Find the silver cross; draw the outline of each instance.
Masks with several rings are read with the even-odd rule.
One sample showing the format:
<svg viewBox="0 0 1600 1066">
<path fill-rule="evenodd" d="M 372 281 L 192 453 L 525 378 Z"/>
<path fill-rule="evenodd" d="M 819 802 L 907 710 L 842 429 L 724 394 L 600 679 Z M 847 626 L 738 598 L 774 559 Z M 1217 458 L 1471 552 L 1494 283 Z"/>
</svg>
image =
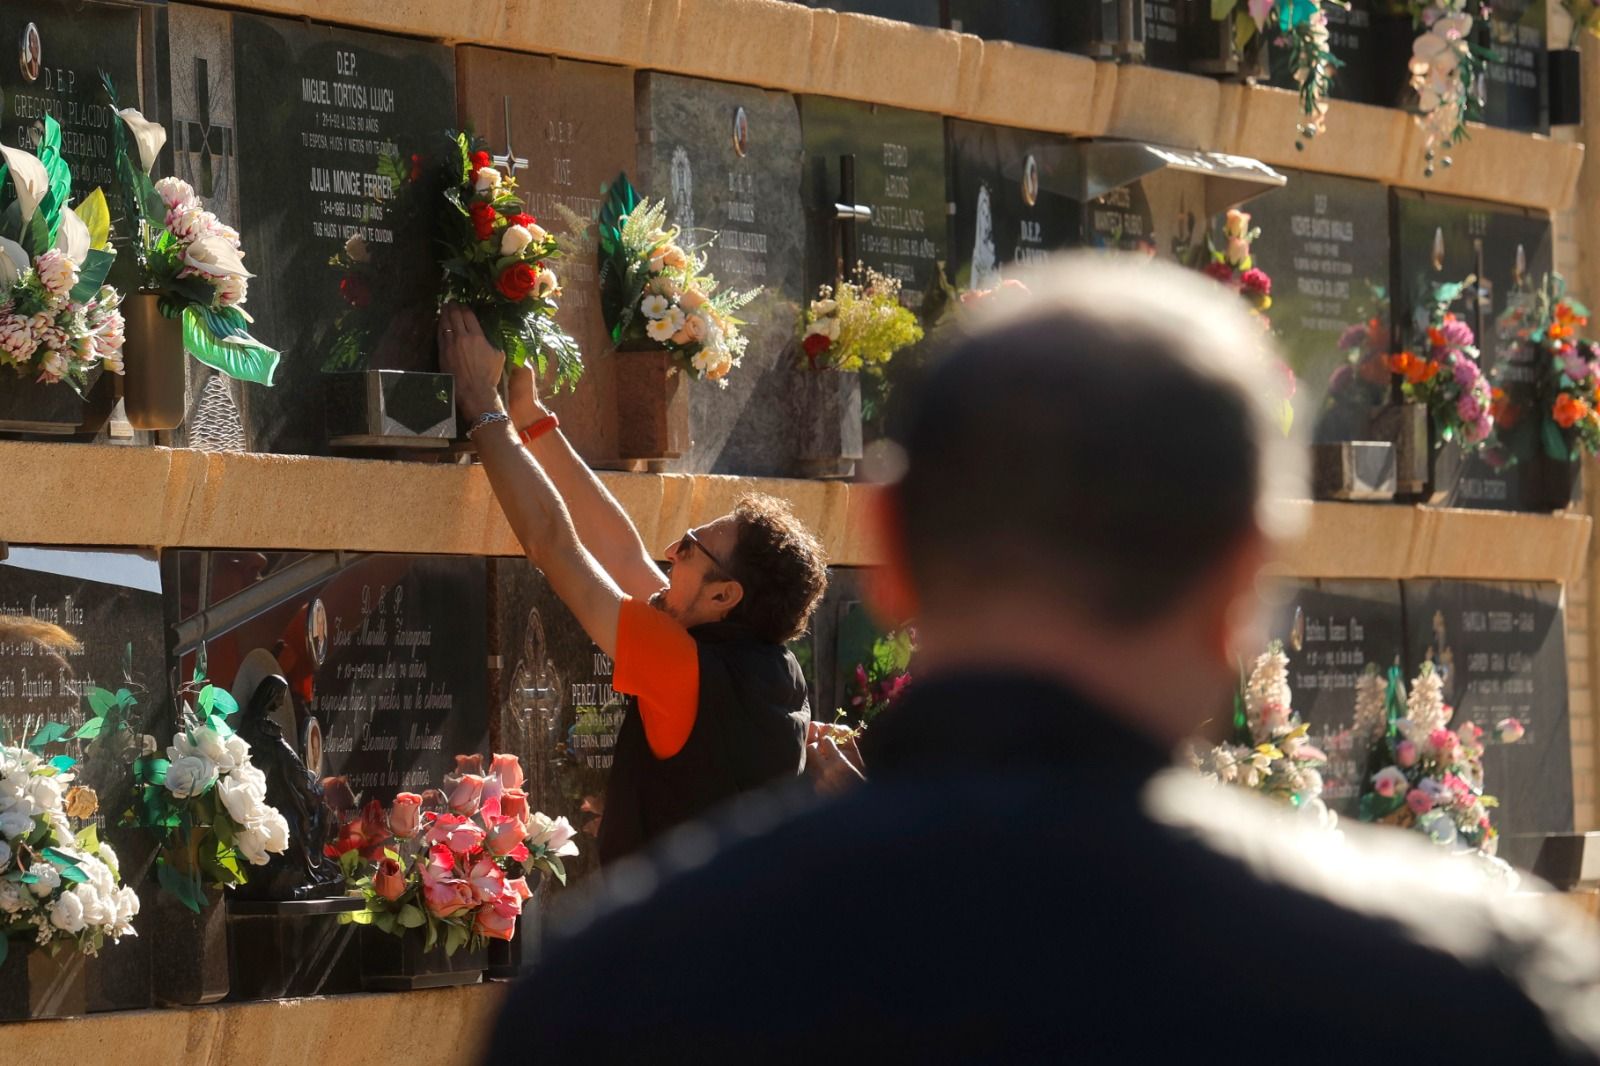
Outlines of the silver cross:
<svg viewBox="0 0 1600 1066">
<path fill-rule="evenodd" d="M 506 95 L 503 99 L 505 126 L 506 147 L 504 156 L 491 156 L 492 161 L 495 166 L 504 169 L 508 175 L 514 177 L 516 170 L 529 168 L 529 161 L 525 158 L 517 157 L 512 146 L 510 97 Z"/>
</svg>

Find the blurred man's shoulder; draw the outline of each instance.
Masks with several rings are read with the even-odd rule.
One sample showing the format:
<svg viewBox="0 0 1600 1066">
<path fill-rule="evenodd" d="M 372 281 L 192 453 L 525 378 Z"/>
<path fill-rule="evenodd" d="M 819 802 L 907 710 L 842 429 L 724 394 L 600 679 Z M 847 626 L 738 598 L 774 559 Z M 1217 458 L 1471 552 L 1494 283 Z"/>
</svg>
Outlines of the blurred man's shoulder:
<svg viewBox="0 0 1600 1066">
<path fill-rule="evenodd" d="M 1434 1047 L 1501 1053 L 1516 1047 L 1521 1062 L 1589 1061 L 1556 1057 L 1558 1040 L 1594 1040 L 1600 964 L 1588 929 L 1565 922 L 1542 901 L 1500 894 L 1400 831 L 1375 838 L 1310 831 L 1257 798 L 1220 789 L 1186 773 L 1160 774 L 1142 791 L 1085 775 L 975 773 L 878 782 L 822 805 L 791 792 L 748 797 L 714 822 L 679 829 L 648 857 L 617 865 L 581 912 L 582 930 L 558 943 L 529 997 L 553 1004 L 607 1001 L 612 1038 L 679 1031 L 681 1013 L 714 1002 L 733 1016 L 697 1019 L 691 1035 L 700 1048 L 731 1023 L 751 1048 L 828 1046 L 829 1030 L 793 1013 L 811 996 L 834 1004 L 855 1031 L 912 1031 L 929 1060 L 1027 1056 L 1030 1048 L 1095 1055 L 1164 1053 L 1186 1028 L 1213 1026 L 1238 1010 L 1300 1020 L 1323 1051 L 1353 1053 L 1407 1040 L 1421 1016 L 1475 1018 L 1434 1039 Z M 1127 1030 L 1159 1002 L 1162 1027 Z"/>
</svg>

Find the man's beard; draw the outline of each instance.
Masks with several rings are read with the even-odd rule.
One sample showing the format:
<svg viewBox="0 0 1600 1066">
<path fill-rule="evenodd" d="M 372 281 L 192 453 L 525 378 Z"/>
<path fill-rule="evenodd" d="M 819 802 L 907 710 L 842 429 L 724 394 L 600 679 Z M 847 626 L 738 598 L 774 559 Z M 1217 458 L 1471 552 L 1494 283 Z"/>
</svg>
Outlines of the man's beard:
<svg viewBox="0 0 1600 1066">
<path fill-rule="evenodd" d="M 667 589 L 662 589 L 651 595 L 647 602 L 652 607 L 666 614 L 670 617 L 676 617 L 675 613 L 667 606 L 666 599 Z"/>
</svg>

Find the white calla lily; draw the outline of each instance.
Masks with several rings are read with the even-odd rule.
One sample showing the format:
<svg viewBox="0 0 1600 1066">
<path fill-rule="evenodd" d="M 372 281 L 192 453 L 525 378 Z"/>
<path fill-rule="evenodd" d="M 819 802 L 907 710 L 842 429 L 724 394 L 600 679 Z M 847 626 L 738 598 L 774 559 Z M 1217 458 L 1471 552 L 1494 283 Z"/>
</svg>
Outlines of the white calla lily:
<svg viewBox="0 0 1600 1066">
<path fill-rule="evenodd" d="M 161 149 L 166 143 L 168 136 L 164 127 L 145 118 L 140 111 L 134 108 L 126 108 L 117 112 L 127 126 L 137 145 L 142 170 L 148 174 L 154 165 Z"/>
<path fill-rule="evenodd" d="M 20 244 L 7 238 L 0 237 L 0 286 L 7 286 L 16 281 L 30 265 L 30 257 Z"/>
<path fill-rule="evenodd" d="M 8 168 L 10 179 L 17 193 L 23 224 L 27 224 L 49 191 L 49 176 L 40 160 L 29 152 L 0 145 L 0 154 Z"/>
<path fill-rule="evenodd" d="M 85 261 L 92 245 L 92 238 L 87 226 L 73 211 L 62 211 L 60 224 L 55 247 L 68 257 L 72 262 L 81 266 Z"/>
<path fill-rule="evenodd" d="M 191 243 L 185 251 L 184 262 L 187 266 L 209 277 L 216 278 L 231 276 L 246 278 L 254 276 L 244 266 L 241 255 L 227 240 L 217 236 L 203 236 Z"/>
</svg>

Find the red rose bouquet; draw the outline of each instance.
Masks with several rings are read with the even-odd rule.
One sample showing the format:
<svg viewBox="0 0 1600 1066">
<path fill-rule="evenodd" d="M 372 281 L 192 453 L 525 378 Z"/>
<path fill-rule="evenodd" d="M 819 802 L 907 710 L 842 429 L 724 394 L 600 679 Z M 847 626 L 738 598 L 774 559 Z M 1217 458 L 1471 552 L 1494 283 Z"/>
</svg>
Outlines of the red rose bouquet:
<svg viewBox="0 0 1600 1066">
<path fill-rule="evenodd" d="M 553 362 L 555 389 L 574 386 L 584 371 L 577 343 L 555 321 L 561 288 L 551 265 L 561 254 L 556 238 L 540 226 L 517 195 L 515 179 L 501 174 L 480 141 L 463 132 L 454 138 L 455 154 L 449 159 L 440 232 L 444 248 L 441 263 L 444 274 L 441 302 L 461 303 L 473 309 L 488 339 L 505 353 L 509 366 L 533 366 L 542 377 Z"/>
<path fill-rule="evenodd" d="M 367 909 L 340 917 L 344 921 L 373 926 L 400 937 L 411 929 L 423 929 L 425 951 L 442 942 L 446 956 L 463 947 L 474 949 L 489 939 L 511 940 L 524 904 L 533 894 L 527 878 L 547 872 L 565 884 L 564 858 L 578 854 L 574 830 L 564 817 L 553 819 L 529 809 L 520 763 L 514 755 L 496 755 L 488 773 L 483 773 L 482 756 L 457 756 L 457 772 L 445 778 L 445 790 L 424 796 L 401 792 L 388 809 L 374 799 L 342 827 L 337 841 L 326 850 L 339 861 L 350 887 L 366 899 Z"/>
</svg>

